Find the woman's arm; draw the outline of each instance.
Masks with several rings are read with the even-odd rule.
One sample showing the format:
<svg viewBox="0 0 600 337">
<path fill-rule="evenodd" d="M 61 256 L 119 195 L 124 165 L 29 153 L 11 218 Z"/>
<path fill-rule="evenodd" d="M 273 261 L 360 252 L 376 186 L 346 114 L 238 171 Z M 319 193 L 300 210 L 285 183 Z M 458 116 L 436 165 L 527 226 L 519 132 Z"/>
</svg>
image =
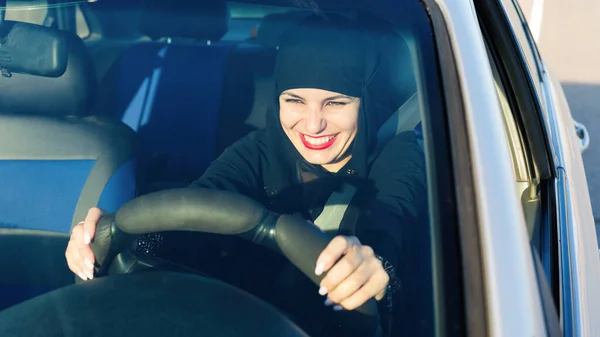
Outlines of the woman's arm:
<svg viewBox="0 0 600 337">
<path fill-rule="evenodd" d="M 391 295 L 402 289 L 404 276 L 410 272 L 409 266 L 418 259 L 416 251 L 420 247 L 428 247 L 429 237 L 427 227 L 427 191 L 425 157 L 422 149 L 418 144 L 413 132 L 406 132 L 397 136 L 389 142 L 371 166 L 369 178 L 373 185 L 374 189 L 371 200 L 367 202 L 367 210 L 357 222 L 355 231 L 362 244 L 370 246 L 381 261 L 390 278 L 386 304 L 391 309 Z"/>
<path fill-rule="evenodd" d="M 258 132 L 253 132 L 235 143 L 228 148 L 215 160 L 211 164 L 200 178 L 190 184 L 189 188 L 207 188 L 237 192 L 260 202 L 262 201 L 262 180 L 259 175 L 261 168 L 261 154 L 264 148 L 264 137 Z M 137 252 L 142 254 L 149 255 L 163 254 L 167 251 L 179 252 L 178 248 L 186 246 L 195 247 L 199 245 L 187 245 L 180 243 L 184 239 L 188 239 L 190 235 L 179 236 L 175 233 L 169 233 L 170 238 L 177 238 L 165 240 L 164 233 L 151 233 L 140 237 L 137 241 Z M 198 236 L 194 236 L 189 240 L 198 240 Z M 183 255 L 192 255 L 188 253 Z"/>
<path fill-rule="evenodd" d="M 428 249 L 429 237 L 425 220 L 426 193 L 424 156 L 412 133 L 406 133 L 398 136 L 389 143 L 373 165 L 371 169 L 370 179 L 374 188 L 370 192 L 363 189 L 355 201 L 360 205 L 361 212 L 351 212 L 360 215 L 356 221 L 352 220 L 353 216 L 349 215 L 342 226 L 357 236 L 339 235 L 333 239 L 318 258 L 315 273 L 319 276 L 324 270 L 328 273 L 321 282 L 320 295 L 327 295 L 326 305 L 334 305 L 334 310 L 353 310 L 372 298 L 379 300 L 384 326 L 391 323 L 390 316 L 392 309 L 392 293 L 405 293 L 411 290 L 414 277 L 406 277 L 403 283 L 403 276 L 412 272 L 406 256 L 418 255 L 413 248 L 418 247 Z M 397 300 L 395 294 L 393 303 L 403 303 Z M 423 235 L 411 236 L 420 231 Z M 414 260 L 418 261 L 423 255 Z"/>
<path fill-rule="evenodd" d="M 265 146 L 263 134 L 260 131 L 251 133 L 229 147 L 214 161 L 211 164 L 200 178 L 190 184 L 190 187 L 206 188 L 224 190 L 237 192 L 258 201 L 262 201 L 263 197 L 261 193 L 262 187 L 261 169 L 262 165 L 260 154 L 264 152 Z"/>
</svg>

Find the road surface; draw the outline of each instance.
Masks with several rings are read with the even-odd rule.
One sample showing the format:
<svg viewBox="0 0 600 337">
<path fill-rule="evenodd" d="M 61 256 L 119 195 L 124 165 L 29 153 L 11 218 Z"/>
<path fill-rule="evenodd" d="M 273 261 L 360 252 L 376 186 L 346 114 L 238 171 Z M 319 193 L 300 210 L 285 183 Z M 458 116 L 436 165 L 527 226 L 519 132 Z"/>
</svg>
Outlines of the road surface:
<svg viewBox="0 0 600 337">
<path fill-rule="evenodd" d="M 549 66 L 559 77 L 565 92 L 574 118 L 586 126 L 590 135 L 590 146 L 583 156 L 596 222 L 596 231 L 600 241 L 600 192 L 600 39 L 597 34 L 600 30 L 600 0 L 519 0 L 522 9 L 526 16 L 533 35 L 537 38 L 540 51 Z"/>
</svg>

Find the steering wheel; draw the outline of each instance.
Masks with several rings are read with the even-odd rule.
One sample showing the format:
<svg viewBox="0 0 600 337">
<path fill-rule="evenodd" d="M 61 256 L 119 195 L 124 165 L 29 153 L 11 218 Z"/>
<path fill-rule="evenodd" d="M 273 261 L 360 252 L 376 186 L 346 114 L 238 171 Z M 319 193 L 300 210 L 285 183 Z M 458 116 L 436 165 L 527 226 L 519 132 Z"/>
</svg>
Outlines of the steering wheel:
<svg viewBox="0 0 600 337">
<path fill-rule="evenodd" d="M 130 252 L 132 239 L 139 235 L 157 232 L 172 231 L 193 231 L 229 235 L 238 235 L 257 244 L 263 245 L 283 255 L 318 286 L 326 274 L 318 276 L 314 274 L 315 264 L 318 257 L 330 241 L 330 237 L 313 225 L 294 216 L 277 214 L 269 211 L 256 201 L 233 192 L 196 188 L 184 188 L 156 192 L 135 199 L 125 205 L 113 216 L 104 217 L 99 223 L 91 246 L 96 257 L 96 275 L 119 274 L 133 272 L 142 265 L 142 269 L 155 266 L 156 260 L 159 268 L 166 266 L 163 261 L 147 257 L 141 258 Z M 356 310 L 339 312 L 336 319 L 351 336 L 373 336 L 380 333 L 380 317 L 375 300 L 372 299 Z"/>
<path fill-rule="evenodd" d="M 116 214 L 103 217 L 98 224 L 92 246 L 96 259 L 96 278 L 47 293 L 0 312 L 0 336 L 6 332 L 13 336 L 67 336 L 71 335 L 102 336 L 128 336 L 140 334 L 146 337 L 169 335 L 245 336 L 249 335 L 307 337 L 305 333 L 273 307 L 254 296 L 220 281 L 200 276 L 174 264 L 147 256 L 136 256 L 132 250 L 136 236 L 155 232 L 172 231 L 197 231 L 229 235 L 238 235 L 257 244 L 264 245 L 283 255 L 317 285 L 325 275 L 317 276 L 313 273 L 317 258 L 330 241 L 329 237 L 311 224 L 296 217 L 272 213 L 253 200 L 231 192 L 194 188 L 184 188 L 157 192 L 139 197 L 124 205 Z M 381 336 L 380 320 L 376 301 L 372 299 L 356 310 L 335 312 L 334 316 L 344 336 Z M 166 321 L 168 329 L 158 323 Z"/>
</svg>

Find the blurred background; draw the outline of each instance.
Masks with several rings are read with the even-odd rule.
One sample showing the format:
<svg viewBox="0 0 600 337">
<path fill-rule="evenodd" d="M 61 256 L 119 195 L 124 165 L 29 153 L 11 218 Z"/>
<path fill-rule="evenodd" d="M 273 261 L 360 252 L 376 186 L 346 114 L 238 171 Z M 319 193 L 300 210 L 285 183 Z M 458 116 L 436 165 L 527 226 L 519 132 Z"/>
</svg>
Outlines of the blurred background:
<svg viewBox="0 0 600 337">
<path fill-rule="evenodd" d="M 537 40 L 538 46 L 544 58 L 551 68 L 559 77 L 566 94 L 569 105 L 574 118 L 586 126 L 590 135 L 590 144 L 583 156 L 595 217 L 597 235 L 600 241 L 600 176 L 600 39 L 597 34 L 600 30 L 600 0 L 519 0 L 522 9 L 528 20 L 532 33 Z"/>
</svg>

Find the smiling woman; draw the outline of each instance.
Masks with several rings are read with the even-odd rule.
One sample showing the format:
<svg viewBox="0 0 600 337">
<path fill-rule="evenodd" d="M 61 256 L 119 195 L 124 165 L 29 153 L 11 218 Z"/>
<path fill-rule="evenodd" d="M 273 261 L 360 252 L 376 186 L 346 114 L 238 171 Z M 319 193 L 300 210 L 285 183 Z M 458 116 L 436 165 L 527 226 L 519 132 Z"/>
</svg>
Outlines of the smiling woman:
<svg viewBox="0 0 600 337">
<path fill-rule="evenodd" d="M 331 172 L 338 172 L 351 158 L 351 146 L 357 133 L 360 102 L 360 98 L 348 96 L 326 90 L 301 88 L 288 90 L 282 93 L 279 98 L 281 123 L 284 131 L 297 150 L 306 161 L 312 164 L 319 165 Z"/>
</svg>

